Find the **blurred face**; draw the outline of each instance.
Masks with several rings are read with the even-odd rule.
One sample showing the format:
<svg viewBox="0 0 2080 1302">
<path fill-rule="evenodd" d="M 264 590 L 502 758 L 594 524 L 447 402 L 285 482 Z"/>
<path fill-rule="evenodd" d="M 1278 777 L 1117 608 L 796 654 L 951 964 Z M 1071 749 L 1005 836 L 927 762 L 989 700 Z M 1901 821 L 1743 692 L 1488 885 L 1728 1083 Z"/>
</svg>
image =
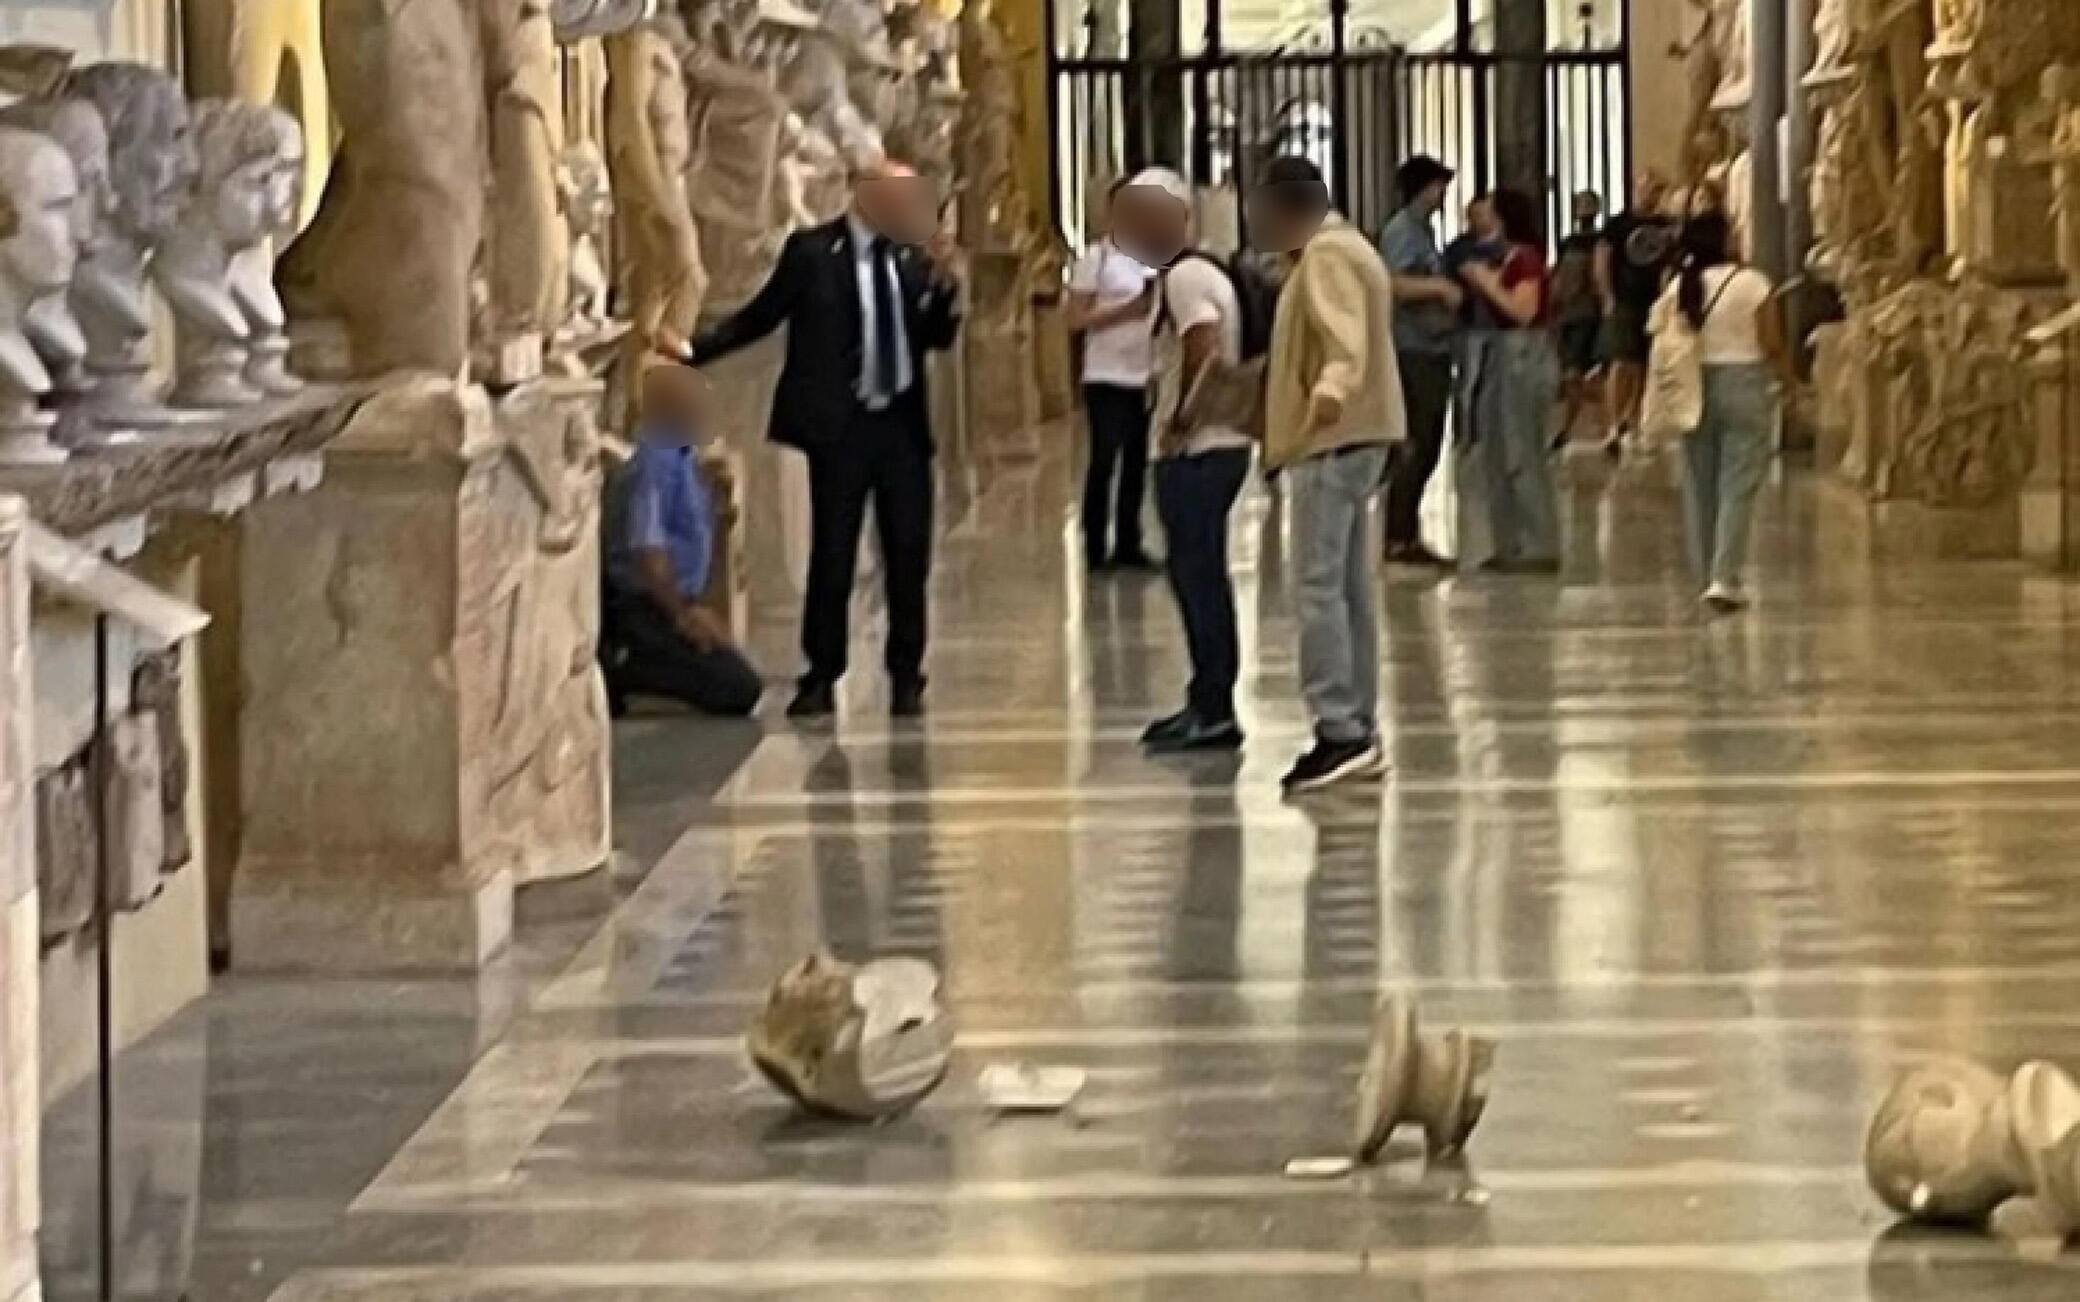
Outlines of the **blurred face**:
<svg viewBox="0 0 2080 1302">
<path fill-rule="evenodd" d="M 1449 180 L 1439 179 L 1423 189 L 1417 196 L 1416 204 L 1424 214 L 1434 214 L 1442 210 L 1448 193 L 1450 184 Z"/>
<path fill-rule="evenodd" d="M 937 194 L 931 183 L 908 169 L 889 165 L 860 179 L 855 192 L 855 207 L 862 221 L 874 232 L 900 245 L 923 245 L 936 234 L 939 226 Z"/>
<path fill-rule="evenodd" d="M 1491 197 L 1481 196 L 1470 203 L 1465 214 L 1468 229 L 1478 240 L 1489 241 L 1499 238 L 1502 233 L 1502 227 Z"/>
<path fill-rule="evenodd" d="M 1599 220 L 1601 213 L 1601 201 L 1594 195 L 1585 194 L 1576 196 L 1573 205 L 1573 215 L 1578 226 L 1586 227 L 1593 225 Z"/>
<path fill-rule="evenodd" d="M 1174 262 L 1188 247 L 1190 235 L 1190 211 L 1187 205 L 1158 186 L 1130 185 L 1122 189 L 1112 205 L 1112 235 L 1118 248 L 1146 266 L 1162 269 Z"/>
<path fill-rule="evenodd" d="M 643 426 L 647 437 L 682 445 L 703 443 L 706 437 L 708 392 L 704 378 L 691 368 L 671 363 L 658 363 L 644 373 L 642 395 Z"/>
</svg>

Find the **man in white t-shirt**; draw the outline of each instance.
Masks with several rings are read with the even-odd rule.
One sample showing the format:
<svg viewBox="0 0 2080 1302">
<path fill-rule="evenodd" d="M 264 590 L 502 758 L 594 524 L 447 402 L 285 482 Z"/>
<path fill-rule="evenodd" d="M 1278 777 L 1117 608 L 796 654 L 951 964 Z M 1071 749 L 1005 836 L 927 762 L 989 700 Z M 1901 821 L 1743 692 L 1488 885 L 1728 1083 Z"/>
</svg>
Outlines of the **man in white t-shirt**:
<svg viewBox="0 0 2080 1302">
<path fill-rule="evenodd" d="M 1068 283 L 1067 326 L 1083 340 L 1082 387 L 1090 439 L 1082 511 L 1087 566 L 1091 571 L 1153 569 L 1143 546 L 1141 529 L 1149 446 L 1150 315 L 1154 301 L 1154 272 L 1118 249 L 1109 234 L 1099 239 L 1072 267 Z M 1107 197 L 1108 209 L 1122 186 L 1116 185 Z"/>
<path fill-rule="evenodd" d="M 1228 270 L 1202 254 L 1189 252 L 1192 194 L 1184 179 L 1165 169 L 1151 169 L 1133 177 L 1120 194 L 1122 223 L 1114 227 L 1120 246 L 1148 265 L 1162 266 L 1155 315 L 1155 495 L 1168 551 L 1168 572 L 1184 625 L 1193 671 L 1185 708 L 1151 725 L 1142 738 L 1153 752 L 1235 749 L 1244 742 L 1232 700 L 1240 670 L 1239 636 L 1228 559 L 1228 516 L 1249 474 L 1254 440 L 1237 428 L 1203 422 L 1192 403 L 1208 370 L 1239 364 L 1243 347 L 1242 308 Z"/>
</svg>

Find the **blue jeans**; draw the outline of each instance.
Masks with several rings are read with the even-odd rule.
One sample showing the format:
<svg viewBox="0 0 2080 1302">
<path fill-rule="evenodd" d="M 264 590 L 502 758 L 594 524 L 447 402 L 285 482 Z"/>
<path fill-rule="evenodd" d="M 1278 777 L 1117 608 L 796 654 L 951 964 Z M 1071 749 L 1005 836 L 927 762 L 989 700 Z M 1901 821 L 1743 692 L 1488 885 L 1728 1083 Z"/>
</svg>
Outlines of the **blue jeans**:
<svg viewBox="0 0 2080 1302">
<path fill-rule="evenodd" d="M 1379 663 L 1373 556 L 1367 544 L 1370 509 L 1388 461 L 1388 445 L 1382 443 L 1311 458 L 1285 470 L 1297 564 L 1297 602 L 1301 636 L 1300 667 L 1304 692 L 1320 739 L 1341 744 L 1367 740 L 1376 733 Z"/>
<path fill-rule="evenodd" d="M 1474 544 L 1461 543 L 1461 560 L 1468 563 L 1558 560 L 1561 548 L 1558 496 L 1548 445 L 1548 422 L 1558 394 L 1558 362 L 1550 339 L 1543 330 L 1488 331 L 1481 340 L 1478 361 L 1469 366 L 1473 387 L 1469 397 L 1470 420 L 1460 433 L 1462 453 L 1459 463 L 1470 479 L 1460 487 L 1465 511 L 1478 516 L 1462 534 Z"/>
<path fill-rule="evenodd" d="M 1241 665 L 1236 611 L 1228 561 L 1229 514 L 1247 478 L 1252 453 L 1244 448 L 1168 458 L 1158 461 L 1154 470 L 1156 504 L 1165 535 L 1168 573 L 1184 627 L 1193 671 L 1186 704 L 1202 719 L 1218 722 L 1234 719 L 1234 692 Z"/>
<path fill-rule="evenodd" d="M 1772 458 L 1775 402 L 1770 374 L 1763 365 L 1720 365 L 1704 367 L 1704 419 L 1683 444 L 1683 488 L 1689 557 L 1695 573 L 1707 583 L 1739 588 L 1747 555 L 1755 503 Z"/>
</svg>

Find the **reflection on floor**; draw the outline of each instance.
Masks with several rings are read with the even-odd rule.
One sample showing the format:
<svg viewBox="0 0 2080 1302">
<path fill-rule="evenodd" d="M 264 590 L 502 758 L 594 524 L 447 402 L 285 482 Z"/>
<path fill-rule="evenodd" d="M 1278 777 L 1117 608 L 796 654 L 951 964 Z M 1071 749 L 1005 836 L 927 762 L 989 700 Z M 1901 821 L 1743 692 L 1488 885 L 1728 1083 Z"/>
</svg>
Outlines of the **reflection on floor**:
<svg viewBox="0 0 2080 1302">
<path fill-rule="evenodd" d="M 952 523 L 939 577 L 930 720 L 892 728 L 879 684 L 861 676 L 835 733 L 736 733 L 688 720 L 644 719 L 623 732 L 625 876 L 564 909 L 543 901 L 503 1014 L 482 986 L 320 987 L 236 982 L 136 1066 L 202 1060 L 202 1196 L 199 1215 L 196 1298 L 219 1302 L 664 1302 L 671 1299 L 1448 1299 L 1452 1302 L 2048 1302 L 2080 1295 L 2080 1269 L 2020 1263 L 1982 1241 L 1889 1232 L 1857 1169 L 1866 1110 L 1893 1068 L 1936 1050 L 2080 1060 L 2080 820 L 2080 589 L 2009 566 L 1874 568 L 1834 542 L 1813 484 L 1794 474 L 1769 490 L 1755 612 L 1707 625 L 1677 569 L 1675 501 L 1660 477 L 1576 463 L 1572 563 L 1563 580 L 1387 581 L 1393 783 L 1287 806 L 1274 780 L 1303 738 L 1276 506 L 1256 499 L 1241 537 L 1250 747 L 1240 761 L 1146 762 L 1132 738 L 1181 689 L 1181 643 L 1159 582 L 1081 577 L 1057 482 L 976 504 Z M 818 943 L 846 957 L 915 953 L 943 965 L 963 1033 L 952 1079 L 917 1115 L 873 1130 L 801 1122 L 747 1070 L 737 1038 L 769 979 Z M 1494 1103 L 1465 1164 L 1430 1169 L 1404 1144 L 1384 1170 L 1343 1185 L 1287 1182 L 1285 1160 L 1343 1150 L 1370 1002 L 1388 982 L 1419 990 L 1434 1026 L 1464 1024 L 1502 1040 Z M 993 1120 L 975 1095 L 976 1070 L 997 1061 L 1079 1064 L 1092 1081 L 1071 1117 Z M 730 774 L 705 802 L 693 769 Z"/>
</svg>

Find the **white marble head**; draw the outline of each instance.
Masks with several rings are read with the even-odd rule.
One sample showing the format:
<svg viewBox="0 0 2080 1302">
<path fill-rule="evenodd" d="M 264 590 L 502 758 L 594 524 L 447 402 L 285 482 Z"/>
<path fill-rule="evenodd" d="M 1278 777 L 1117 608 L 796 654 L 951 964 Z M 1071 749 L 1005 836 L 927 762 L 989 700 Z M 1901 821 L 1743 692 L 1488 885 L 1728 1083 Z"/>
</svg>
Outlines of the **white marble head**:
<svg viewBox="0 0 2080 1302">
<path fill-rule="evenodd" d="M 247 248 L 294 225 L 301 195 L 300 184 L 303 168 L 303 144 L 297 124 L 279 109 L 240 101 L 208 100 L 195 106 L 193 120 L 198 166 L 188 218 L 206 223 L 228 249 Z"/>
<path fill-rule="evenodd" d="M 597 147 L 588 141 L 580 141 L 566 149 L 561 165 L 559 181 L 569 226 L 574 235 L 599 235 L 604 232 L 613 211 L 612 195 L 606 165 Z"/>
<path fill-rule="evenodd" d="M 65 289 L 72 281 L 79 246 L 74 232 L 79 189 L 74 168 L 65 151 L 48 136 L 14 127 L 0 127 L 0 280 L 22 306 Z"/>
<path fill-rule="evenodd" d="M 40 132 L 55 141 L 67 154 L 74 168 L 80 194 L 74 210 L 73 234 L 82 253 L 92 248 L 100 237 L 114 204 L 110 179 L 110 139 L 99 111 L 85 100 L 69 99 L 24 100 L 0 111 L 0 125 Z"/>
<path fill-rule="evenodd" d="M 141 246 L 151 246 L 172 230 L 197 167 L 191 140 L 189 106 L 176 79 L 158 69 L 137 63 L 111 62 L 87 66 L 72 76 L 68 91 L 94 105 L 103 119 L 110 143 L 110 178 L 114 192 L 113 223 L 119 233 Z"/>
</svg>

